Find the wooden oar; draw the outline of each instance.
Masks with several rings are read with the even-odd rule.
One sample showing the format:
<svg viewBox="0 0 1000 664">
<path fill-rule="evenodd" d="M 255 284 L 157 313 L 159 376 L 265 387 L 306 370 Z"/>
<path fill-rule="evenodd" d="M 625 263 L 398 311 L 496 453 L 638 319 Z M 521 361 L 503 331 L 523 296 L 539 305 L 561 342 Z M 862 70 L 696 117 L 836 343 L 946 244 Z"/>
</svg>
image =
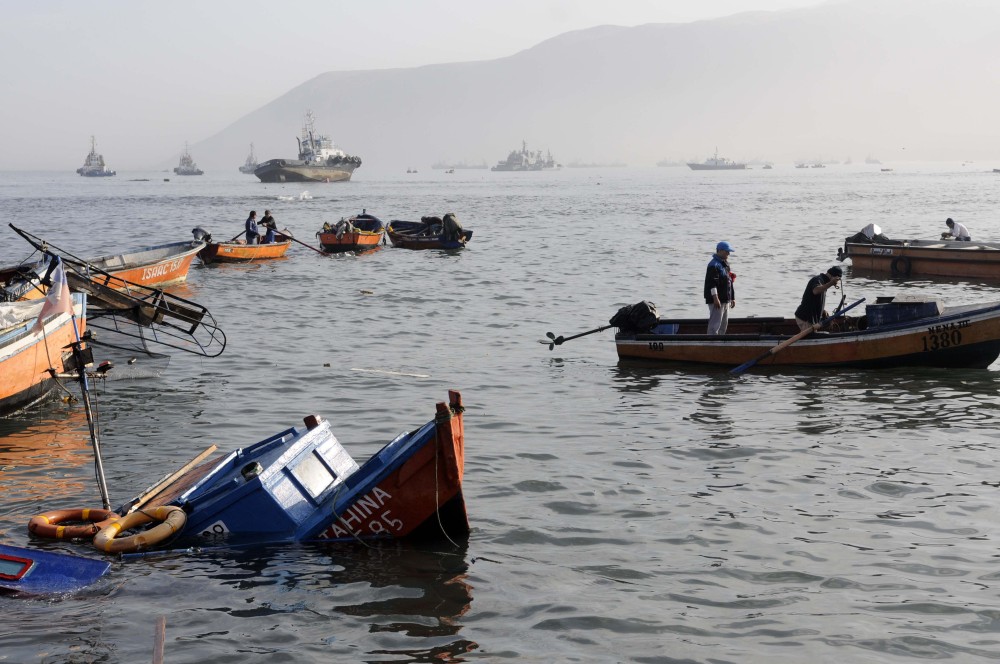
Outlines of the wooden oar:
<svg viewBox="0 0 1000 664">
<path fill-rule="evenodd" d="M 125 511 L 126 514 L 132 512 L 146 504 L 147 502 L 163 492 L 172 482 L 195 466 L 200 463 L 217 450 L 217 446 L 213 444 L 207 448 L 176 471 L 165 476 L 160 480 L 146 489 L 130 503 Z"/>
<path fill-rule="evenodd" d="M 230 242 L 234 242 L 247 232 L 244 230 L 236 236 L 229 240 L 227 241 Z"/>
<path fill-rule="evenodd" d="M 550 352 L 556 345 L 560 345 L 567 341 L 587 335 L 602 331 L 611 328 L 611 325 L 605 325 L 591 330 L 567 337 L 561 335 L 557 337 L 551 332 L 547 332 L 546 335 L 550 341 L 539 340 L 539 342 L 544 344 L 548 343 Z"/>
<path fill-rule="evenodd" d="M 799 340 L 822 328 L 831 321 L 844 315 L 848 311 L 865 301 L 865 298 L 861 298 L 847 307 L 839 310 L 797 334 L 781 342 L 777 345 L 753 359 L 730 370 L 730 374 L 738 375 L 765 359 L 778 353 Z"/>
<path fill-rule="evenodd" d="M 329 255 L 328 253 L 316 248 L 301 241 L 297 239 L 292 235 L 285 230 L 280 233 L 281 234 L 295 242 L 304 246 L 325 256 Z"/>
</svg>

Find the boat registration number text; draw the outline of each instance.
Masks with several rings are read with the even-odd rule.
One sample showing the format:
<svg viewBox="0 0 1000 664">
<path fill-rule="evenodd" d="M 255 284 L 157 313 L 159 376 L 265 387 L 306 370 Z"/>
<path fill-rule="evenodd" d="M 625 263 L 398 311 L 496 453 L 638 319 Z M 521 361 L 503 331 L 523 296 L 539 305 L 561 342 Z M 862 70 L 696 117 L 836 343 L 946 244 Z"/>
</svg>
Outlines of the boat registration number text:
<svg viewBox="0 0 1000 664">
<path fill-rule="evenodd" d="M 870 250 L 872 255 L 880 256 L 885 255 L 893 255 L 893 248 L 874 247 Z"/>
<path fill-rule="evenodd" d="M 334 523 L 318 536 L 322 538 L 332 538 L 356 536 L 367 530 L 370 534 L 387 534 L 404 531 L 404 521 L 394 517 L 389 509 L 383 509 L 392 498 L 391 494 L 376 486 L 373 490 L 358 500 L 340 515 L 338 522 Z"/>
<path fill-rule="evenodd" d="M 922 337 L 923 347 L 923 352 L 932 352 L 961 345 L 962 341 L 962 336 L 961 329 L 970 326 L 970 320 L 963 320 L 952 323 L 930 326 L 927 334 Z"/>
<path fill-rule="evenodd" d="M 183 260 L 181 259 L 176 259 L 168 263 L 165 263 L 148 267 L 143 270 L 142 277 L 144 279 L 149 279 L 159 277 L 177 270 L 181 267 Z"/>
</svg>

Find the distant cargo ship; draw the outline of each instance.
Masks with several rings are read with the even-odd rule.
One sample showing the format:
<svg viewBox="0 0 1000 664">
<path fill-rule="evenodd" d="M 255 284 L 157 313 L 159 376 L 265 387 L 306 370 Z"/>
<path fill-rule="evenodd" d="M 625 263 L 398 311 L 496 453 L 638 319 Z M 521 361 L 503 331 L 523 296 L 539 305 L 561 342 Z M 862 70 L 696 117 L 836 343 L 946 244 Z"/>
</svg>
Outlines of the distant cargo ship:
<svg viewBox="0 0 1000 664">
<path fill-rule="evenodd" d="M 299 149 L 298 159 L 272 159 L 262 163 L 253 172 L 262 182 L 325 182 L 348 181 L 356 168 L 360 167 L 362 162 L 359 157 L 349 155 L 335 146 L 331 137 L 317 134 L 314 129 L 314 119 L 311 111 L 307 111 L 301 137 L 298 139 Z"/>
<path fill-rule="evenodd" d="M 541 151 L 533 152 L 527 150 L 526 142 L 522 140 L 522 150 L 518 151 L 516 150 L 512 151 L 505 160 L 500 161 L 490 169 L 493 171 L 539 171 L 549 169 L 561 168 L 561 164 L 556 163 L 550 152 L 543 157 Z"/>
<path fill-rule="evenodd" d="M 87 156 L 85 163 L 81 168 L 78 168 L 76 172 L 82 176 L 91 177 L 100 177 L 115 176 L 117 172 L 107 167 L 105 163 L 102 155 L 97 153 L 96 148 L 96 140 L 92 135 L 92 147 L 90 152 Z"/>
<path fill-rule="evenodd" d="M 190 154 L 186 144 L 185 148 L 180 157 L 179 165 L 173 169 L 174 174 L 188 176 L 203 175 L 203 171 L 196 164 Z"/>
<path fill-rule="evenodd" d="M 718 156 L 718 150 L 716 149 L 715 155 L 700 163 L 690 162 L 686 164 L 691 170 L 741 170 L 746 169 L 746 163 L 732 161 Z"/>
</svg>

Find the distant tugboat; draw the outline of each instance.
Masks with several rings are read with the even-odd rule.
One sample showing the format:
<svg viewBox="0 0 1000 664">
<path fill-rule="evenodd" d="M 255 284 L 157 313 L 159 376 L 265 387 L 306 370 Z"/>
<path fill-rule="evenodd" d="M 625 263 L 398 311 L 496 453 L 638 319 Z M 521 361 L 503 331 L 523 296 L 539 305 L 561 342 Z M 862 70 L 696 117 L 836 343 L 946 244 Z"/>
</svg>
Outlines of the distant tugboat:
<svg viewBox="0 0 1000 664">
<path fill-rule="evenodd" d="M 84 165 L 75 171 L 82 176 L 91 177 L 100 177 L 115 176 L 117 172 L 107 167 L 105 163 L 102 155 L 97 153 L 96 148 L 96 140 L 92 135 L 92 148 L 85 161 Z"/>
<path fill-rule="evenodd" d="M 691 162 L 686 165 L 693 170 L 742 170 L 746 169 L 746 163 L 736 162 L 718 156 L 718 150 L 716 149 L 715 155 L 700 163 Z"/>
<path fill-rule="evenodd" d="M 187 145 L 185 145 L 185 149 L 180 158 L 179 165 L 173 169 L 175 174 L 180 175 L 203 175 L 203 171 L 199 169 L 189 153 Z"/>
<path fill-rule="evenodd" d="M 250 147 L 250 152 L 244 164 L 238 168 L 240 172 L 246 174 L 253 174 L 259 165 L 255 157 L 253 144 L 251 142 Z"/>
<path fill-rule="evenodd" d="M 561 168 L 561 164 L 556 163 L 550 152 L 543 158 L 541 151 L 533 152 L 527 150 L 526 142 L 522 140 L 522 150 L 518 151 L 516 150 L 512 151 L 505 160 L 500 160 L 496 165 L 491 168 L 491 171 L 539 171 L 547 169 Z"/>
<path fill-rule="evenodd" d="M 298 139 L 299 149 L 298 159 L 271 159 L 259 165 L 253 173 L 263 182 L 271 183 L 290 182 L 326 182 L 349 181 L 356 168 L 360 167 L 362 162 L 359 157 L 349 155 L 335 146 L 330 136 L 320 135 L 315 132 L 313 115 L 311 111 L 307 111 L 301 137 Z"/>
</svg>

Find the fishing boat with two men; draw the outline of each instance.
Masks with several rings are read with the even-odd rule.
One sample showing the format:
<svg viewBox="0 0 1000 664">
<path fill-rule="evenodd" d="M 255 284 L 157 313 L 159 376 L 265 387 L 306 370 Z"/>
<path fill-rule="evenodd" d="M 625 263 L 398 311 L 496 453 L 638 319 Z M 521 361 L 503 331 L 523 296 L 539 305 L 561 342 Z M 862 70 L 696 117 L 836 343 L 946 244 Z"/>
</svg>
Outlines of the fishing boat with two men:
<svg viewBox="0 0 1000 664">
<path fill-rule="evenodd" d="M 200 227 L 196 227 L 191 231 L 195 240 L 204 242 L 205 246 L 197 254 L 202 263 L 206 265 L 214 263 L 248 263 L 263 260 L 282 258 L 290 247 L 292 241 L 290 233 L 286 230 L 275 234 L 274 242 L 269 242 L 249 244 L 235 239 L 226 241 L 215 242 L 210 234 Z"/>
<path fill-rule="evenodd" d="M 867 304 L 862 315 L 847 315 L 866 301 L 862 298 L 847 306 L 841 305 L 833 314 L 801 331 L 794 318 L 756 317 L 729 319 L 727 332 L 721 335 L 707 335 L 707 318 L 661 318 L 651 303 L 645 301 L 624 307 L 604 326 L 568 338 L 548 333 L 550 349 L 571 339 L 611 328 L 617 329 L 614 339 L 619 359 L 674 363 L 744 370 L 754 367 L 853 367 L 870 369 L 900 367 L 987 368 L 1000 357 L 1000 302 L 947 306 L 932 298 L 885 296 Z"/>
<path fill-rule="evenodd" d="M 888 238 L 877 224 L 870 224 L 855 235 L 845 238 L 844 247 L 838 248 L 837 259 L 843 261 L 850 259 L 854 269 L 900 278 L 917 277 L 949 277 L 1000 280 L 1000 243 L 949 240 L 949 233 L 943 233 L 940 240 L 896 240 Z"/>
<path fill-rule="evenodd" d="M 443 217 L 431 216 L 423 216 L 419 222 L 415 221 L 391 220 L 386 229 L 386 233 L 393 246 L 408 249 L 461 249 L 472 239 L 473 231 L 464 229 L 459 222 L 454 213 L 446 213 Z"/>
</svg>

